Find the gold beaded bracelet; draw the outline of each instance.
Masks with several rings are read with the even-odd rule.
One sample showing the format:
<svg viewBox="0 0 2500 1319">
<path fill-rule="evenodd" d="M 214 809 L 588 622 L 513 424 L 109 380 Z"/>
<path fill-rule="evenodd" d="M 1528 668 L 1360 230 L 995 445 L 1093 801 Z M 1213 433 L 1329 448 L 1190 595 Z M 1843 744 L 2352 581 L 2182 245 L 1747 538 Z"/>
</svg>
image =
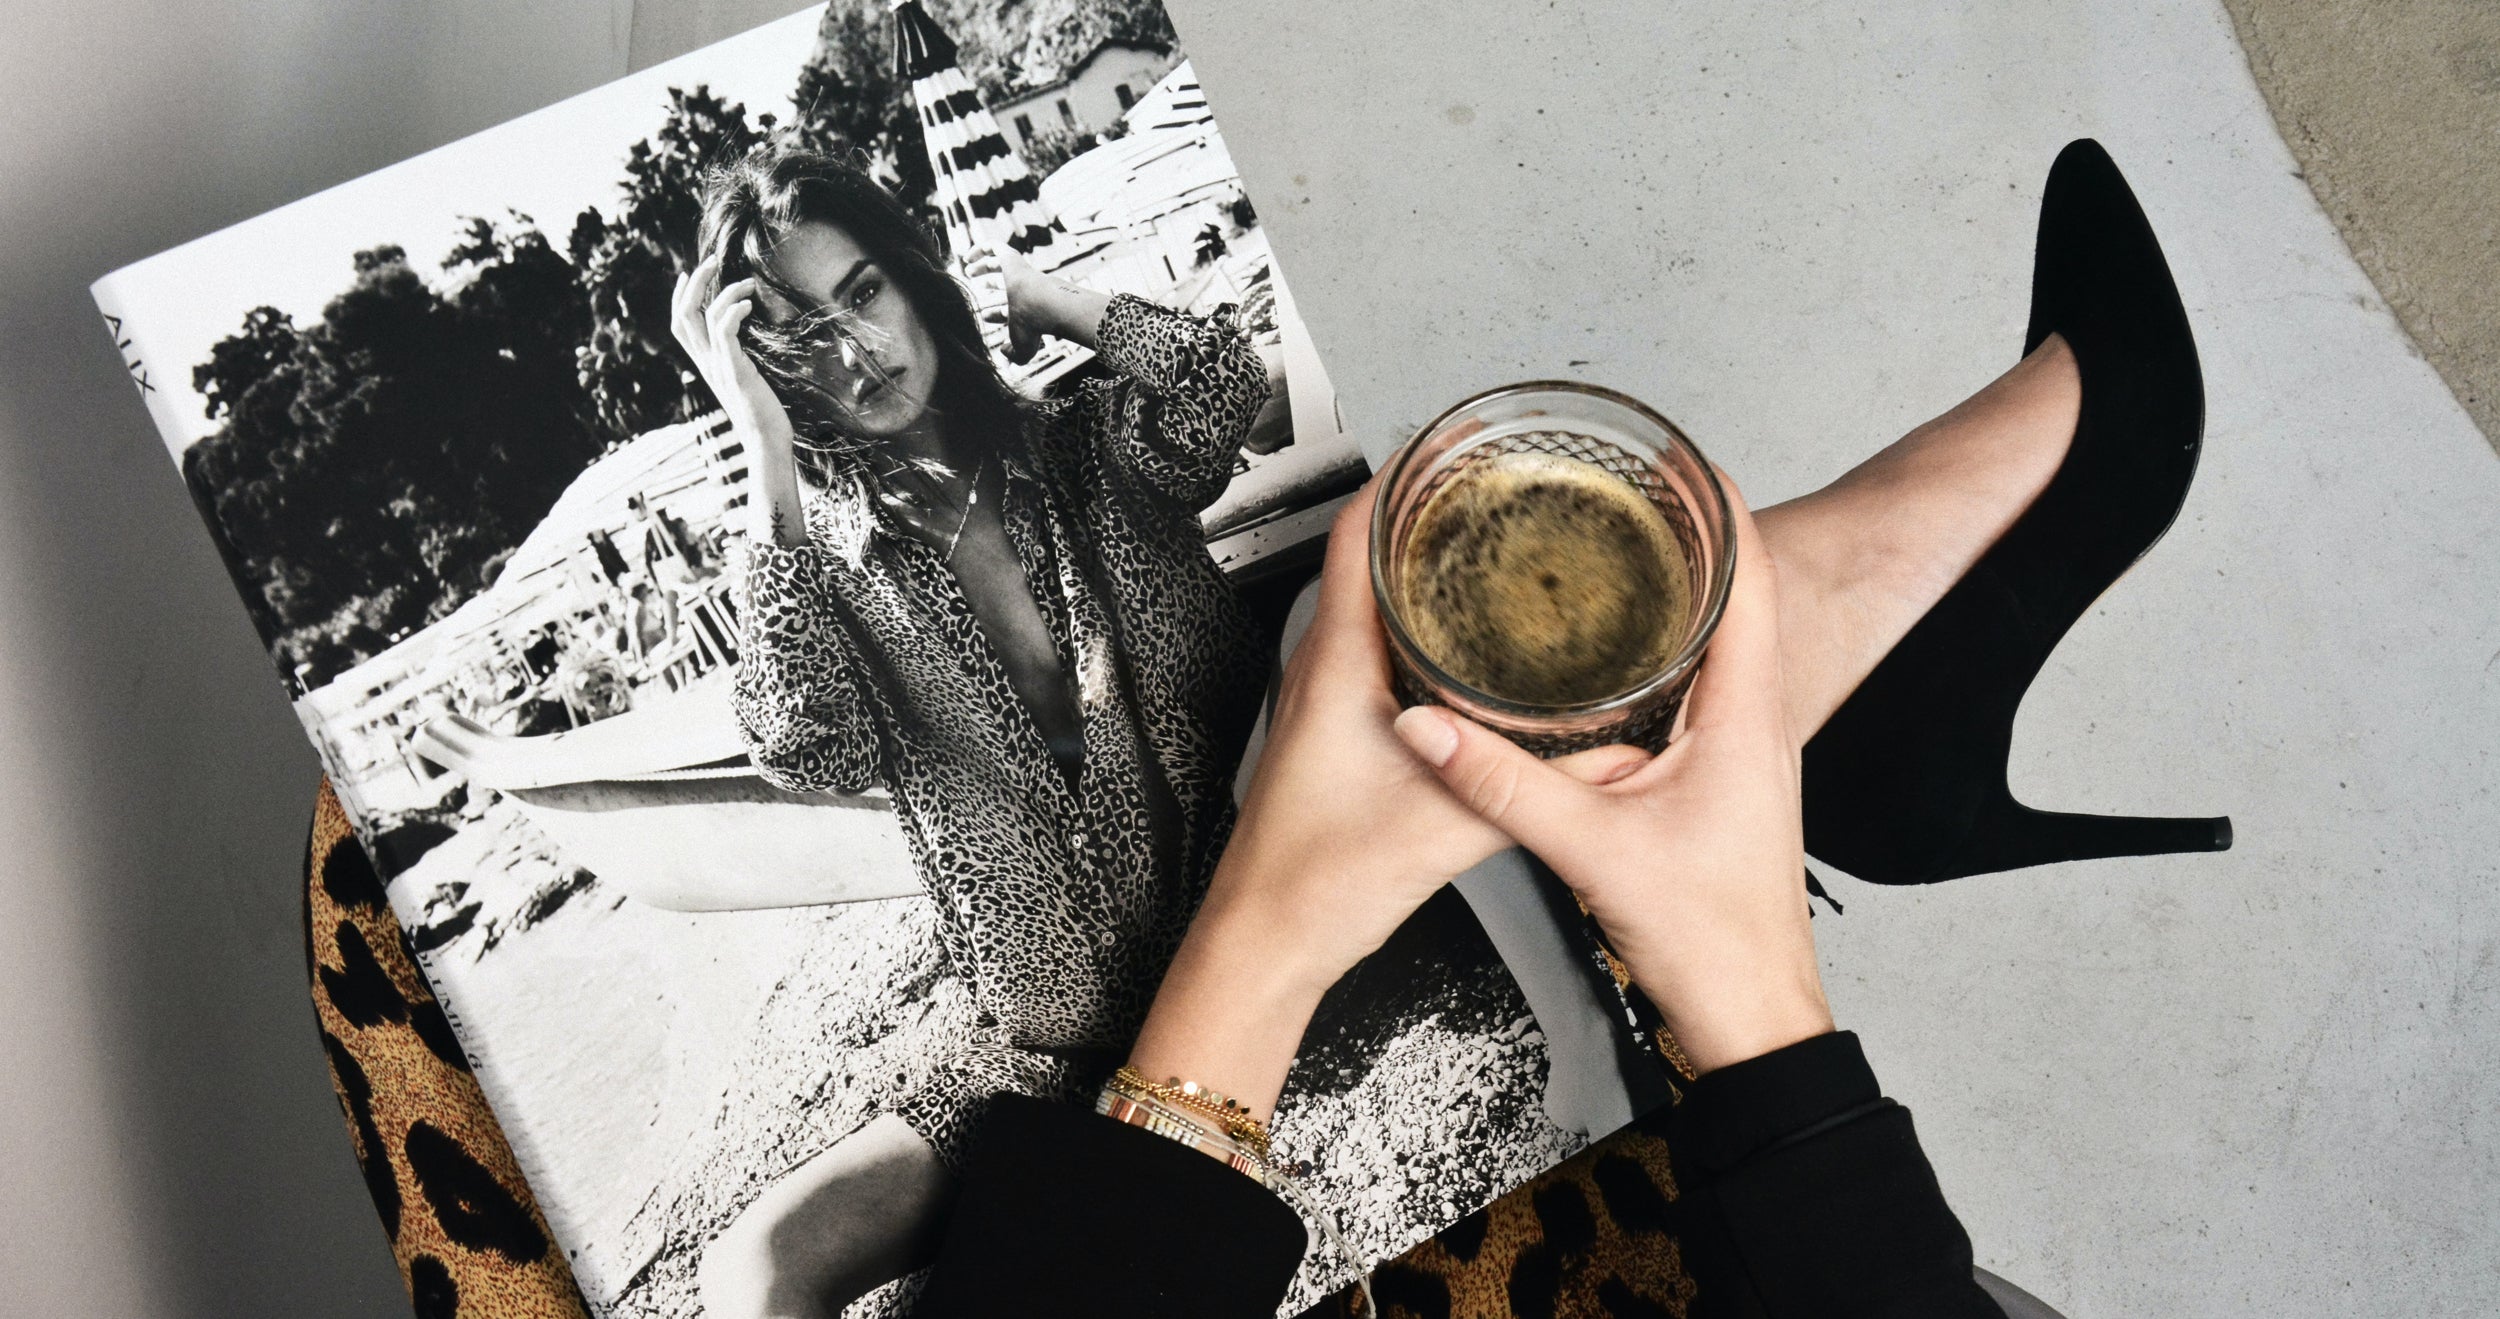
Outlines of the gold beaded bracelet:
<svg viewBox="0 0 2500 1319">
<path fill-rule="evenodd" d="M 1239 1171 L 1260 1185 L 1272 1187 L 1274 1176 L 1264 1156 L 1223 1135 L 1210 1130 L 1184 1114 L 1151 1100 L 1125 1094 L 1107 1084 L 1097 1098 L 1095 1111 L 1102 1116 L 1161 1135 L 1207 1155 Z"/>
<path fill-rule="evenodd" d="M 1175 1078 L 1161 1084 L 1149 1080 L 1132 1066 L 1122 1066 L 1108 1084 L 1110 1088 L 1136 1098 L 1150 1098 L 1204 1114 L 1217 1123 L 1223 1133 L 1266 1159 L 1270 1153 L 1270 1132 L 1244 1106 L 1209 1088 Z"/>
<path fill-rule="evenodd" d="M 1125 1066 L 1101 1087 L 1094 1112 L 1171 1139 L 1225 1163 L 1283 1199 L 1306 1221 L 1317 1226 L 1331 1248 L 1352 1271 L 1363 1306 L 1357 1313 L 1376 1319 L 1382 1314 L 1372 1291 L 1368 1269 L 1342 1238 L 1333 1216 L 1310 1199 L 1288 1172 L 1274 1163 L 1268 1149 L 1268 1130 L 1241 1106 L 1215 1092 L 1176 1079 L 1168 1085 L 1155 1085 L 1133 1069 Z M 1222 1132 L 1209 1129 L 1199 1118 L 1216 1118 L 1226 1125 Z"/>
</svg>

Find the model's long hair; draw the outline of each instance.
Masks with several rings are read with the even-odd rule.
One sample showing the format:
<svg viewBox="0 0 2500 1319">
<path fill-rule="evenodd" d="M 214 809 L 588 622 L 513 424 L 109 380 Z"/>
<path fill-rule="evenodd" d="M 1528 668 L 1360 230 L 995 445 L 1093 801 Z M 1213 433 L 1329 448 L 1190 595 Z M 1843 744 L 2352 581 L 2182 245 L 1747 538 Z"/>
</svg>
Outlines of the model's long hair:
<svg viewBox="0 0 2500 1319">
<path fill-rule="evenodd" d="M 849 332 L 817 295 L 782 280 L 768 259 L 775 247 L 800 225 L 813 221 L 837 227 L 853 239 L 930 331 L 941 358 L 926 405 L 951 426 L 993 427 L 994 442 L 1009 450 L 1020 445 L 1025 403 L 1003 380 L 983 340 L 973 304 L 934 236 L 912 213 L 863 171 L 834 157 L 769 142 L 710 172 L 704 181 L 700 251 L 722 253 L 721 286 L 750 276 L 800 310 L 794 316 L 771 322 L 760 302 L 740 332 L 749 353 L 791 416 L 802 475 L 821 487 L 874 481 L 866 462 L 874 442 L 850 427 L 844 403 L 816 377 L 815 362 Z"/>
</svg>

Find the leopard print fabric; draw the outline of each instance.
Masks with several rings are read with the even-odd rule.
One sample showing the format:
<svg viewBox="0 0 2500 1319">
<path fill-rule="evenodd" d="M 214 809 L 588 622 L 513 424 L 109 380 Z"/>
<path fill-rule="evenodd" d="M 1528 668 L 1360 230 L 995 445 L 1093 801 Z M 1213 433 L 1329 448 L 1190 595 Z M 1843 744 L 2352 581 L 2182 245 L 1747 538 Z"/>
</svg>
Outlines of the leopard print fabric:
<svg viewBox="0 0 2500 1319">
<path fill-rule="evenodd" d="M 1375 1270 L 1370 1281 L 1381 1319 L 1683 1319 L 1691 1310 L 1697 1287 L 1684 1270 L 1674 1222 L 1677 1190 L 1666 1142 L 1643 1123 L 1618 1131 Z M 1362 1312 L 1357 1292 L 1350 1287 L 1303 1314 L 1302 1319 L 1358 1319 Z"/>
<path fill-rule="evenodd" d="M 357 1160 L 420 1319 L 588 1319 L 583 1299 L 473 1075 L 448 1019 L 427 986 L 363 848 L 351 838 L 345 813 L 325 779 L 317 798 L 306 866 L 306 967 L 321 1039 Z"/>
<path fill-rule="evenodd" d="M 1136 1028 L 1231 827 L 1230 781 L 1264 690 L 1267 645 L 1206 549 L 1197 515 L 1228 483 L 1239 446 L 1268 391 L 1265 366 L 1227 310 L 1199 320 L 1123 295 L 1112 300 L 1099 329 L 1098 351 L 1110 374 L 1031 414 L 1021 444 L 1000 455 L 1007 474 L 1001 514 L 1083 712 L 1080 781 L 1063 774 L 938 549 L 892 523 L 881 505 L 840 484 L 808 495 L 810 544 L 746 544 L 738 600 L 744 635 L 733 705 L 757 768 L 770 783 L 799 792 L 886 788 L 938 915 L 945 953 L 976 994 L 982 1022 L 914 1091 L 889 1104 L 951 1165 L 982 1105 L 1001 1090 L 1065 1099 L 1098 1083 Z"/>
</svg>

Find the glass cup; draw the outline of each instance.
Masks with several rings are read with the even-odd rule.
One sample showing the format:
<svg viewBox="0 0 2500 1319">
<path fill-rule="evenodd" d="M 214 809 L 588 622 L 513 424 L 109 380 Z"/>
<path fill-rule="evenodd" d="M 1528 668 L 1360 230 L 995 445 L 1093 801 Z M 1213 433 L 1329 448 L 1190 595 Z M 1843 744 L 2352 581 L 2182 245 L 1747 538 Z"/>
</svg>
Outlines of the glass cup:
<svg viewBox="0 0 2500 1319">
<path fill-rule="evenodd" d="M 1637 400 L 1616 391 L 1576 382 L 1538 381 L 1500 387 L 1462 401 L 1422 428 L 1385 465 L 1370 532 L 1370 568 L 1378 610 L 1390 643 L 1397 694 L 1403 704 L 1444 704 L 1546 758 L 1617 742 L 1656 750 L 1665 745 L 1706 646 L 1726 606 L 1733 573 L 1734 526 L 1726 494 L 1706 458 L 1674 424 Z M 1670 659 L 1623 690 L 1603 698 L 1568 704 L 1539 704 L 1477 689 L 1451 675 L 1420 648 L 1398 602 L 1400 580 L 1417 516 L 1452 477 L 1488 457 L 1533 452 L 1583 462 L 1635 488 L 1661 513 L 1683 552 L 1693 604 Z"/>
</svg>

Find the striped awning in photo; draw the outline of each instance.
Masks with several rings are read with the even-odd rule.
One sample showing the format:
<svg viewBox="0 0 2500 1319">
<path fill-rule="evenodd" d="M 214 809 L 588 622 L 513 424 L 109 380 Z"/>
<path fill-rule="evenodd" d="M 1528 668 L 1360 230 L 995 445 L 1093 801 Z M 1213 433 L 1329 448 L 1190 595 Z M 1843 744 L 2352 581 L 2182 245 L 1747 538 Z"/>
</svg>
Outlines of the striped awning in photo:
<svg viewBox="0 0 2500 1319">
<path fill-rule="evenodd" d="M 959 66 L 955 44 L 916 0 L 892 0 L 899 74 L 910 81 L 936 183 L 934 200 L 943 216 L 950 250 L 959 262 L 977 246 L 1002 243 L 1048 267 L 1040 255 L 1057 241 L 1059 226 L 1041 203 L 1035 179 L 980 98 L 971 77 Z"/>
</svg>

